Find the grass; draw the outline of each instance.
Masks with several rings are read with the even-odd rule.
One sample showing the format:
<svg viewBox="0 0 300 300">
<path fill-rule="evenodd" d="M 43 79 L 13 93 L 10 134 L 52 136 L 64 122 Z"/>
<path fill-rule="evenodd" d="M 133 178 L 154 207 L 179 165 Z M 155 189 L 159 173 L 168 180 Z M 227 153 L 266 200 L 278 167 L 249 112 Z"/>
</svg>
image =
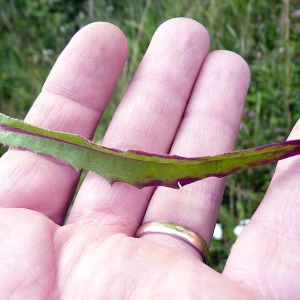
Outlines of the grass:
<svg viewBox="0 0 300 300">
<path fill-rule="evenodd" d="M 9 0 L 2 4 L 0 12 L 0 111 L 15 117 L 23 118 L 38 94 L 46 77 L 58 55 L 78 29 L 95 20 L 107 21 L 115 24 L 121 28 L 129 39 L 129 58 L 110 103 L 97 130 L 96 139 L 101 138 L 138 64 L 146 50 L 156 28 L 167 19 L 180 16 L 190 17 L 199 21 L 207 28 L 211 36 L 211 49 L 226 49 L 236 52 L 245 58 L 249 65 L 252 73 L 252 79 L 243 116 L 242 126 L 237 144 L 238 149 L 249 148 L 268 143 L 284 140 L 294 124 L 300 116 L 300 46 L 299 42 L 300 22 L 297 12 L 300 8 L 288 0 L 257 1 L 251 0 L 244 1 L 234 0 L 223 1 L 209 0 L 198 1 L 190 0 L 180 2 L 151 0 L 135 1 L 130 0 L 125 2 L 92 0 L 86 1 L 39 0 L 35 1 L 26 0 L 20 1 Z M 223 202 L 219 216 L 219 222 L 223 225 L 224 235 L 221 241 L 213 241 L 211 247 L 211 266 L 221 271 L 235 239 L 233 229 L 241 219 L 250 218 L 260 202 L 267 188 L 275 165 L 268 165 L 230 176 L 227 181 Z"/>
</svg>

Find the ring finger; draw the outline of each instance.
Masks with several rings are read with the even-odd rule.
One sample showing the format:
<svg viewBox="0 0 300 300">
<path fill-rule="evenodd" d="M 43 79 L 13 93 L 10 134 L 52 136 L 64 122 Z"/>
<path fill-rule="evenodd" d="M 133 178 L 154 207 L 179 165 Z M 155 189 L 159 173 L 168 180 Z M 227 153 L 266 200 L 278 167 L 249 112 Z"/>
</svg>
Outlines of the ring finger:
<svg viewBox="0 0 300 300">
<path fill-rule="evenodd" d="M 212 155 L 230 151 L 233 149 L 240 126 L 244 102 L 248 87 L 250 75 L 248 66 L 242 58 L 230 51 L 216 51 L 208 54 L 204 61 L 193 90 L 176 138 L 171 149 L 171 154 L 190 157 Z M 144 222 L 153 221 L 161 221 L 174 222 L 187 227 L 191 229 L 203 237 L 206 242 L 210 243 L 220 206 L 224 187 L 225 179 L 209 178 L 191 184 L 177 190 L 161 187 L 155 191 L 144 218 Z M 142 237 L 166 243 L 174 245 L 174 237 L 158 234 L 152 234 Z M 176 239 L 176 247 L 181 246 L 190 250 L 194 248 Z"/>
</svg>

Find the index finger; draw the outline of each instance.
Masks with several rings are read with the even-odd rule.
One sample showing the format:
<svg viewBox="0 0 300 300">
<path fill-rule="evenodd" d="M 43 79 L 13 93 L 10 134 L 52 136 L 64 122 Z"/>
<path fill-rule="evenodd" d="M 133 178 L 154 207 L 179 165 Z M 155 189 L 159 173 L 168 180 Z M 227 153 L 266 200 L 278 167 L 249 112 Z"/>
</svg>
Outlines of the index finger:
<svg viewBox="0 0 300 300">
<path fill-rule="evenodd" d="M 43 87 L 42 92 L 34 103 L 25 120 L 29 123 L 49 129 L 79 134 L 87 138 L 92 137 L 120 74 L 127 56 L 127 44 L 126 39 L 122 32 L 115 26 L 107 23 L 94 23 L 85 27 L 76 34 L 59 57 Z M 43 213 L 59 223 L 63 220 L 69 203 L 73 196 L 80 174 L 75 169 L 59 160 L 25 151 L 10 150 L 0 159 L 0 207 L 20 207 L 32 209 Z"/>
</svg>

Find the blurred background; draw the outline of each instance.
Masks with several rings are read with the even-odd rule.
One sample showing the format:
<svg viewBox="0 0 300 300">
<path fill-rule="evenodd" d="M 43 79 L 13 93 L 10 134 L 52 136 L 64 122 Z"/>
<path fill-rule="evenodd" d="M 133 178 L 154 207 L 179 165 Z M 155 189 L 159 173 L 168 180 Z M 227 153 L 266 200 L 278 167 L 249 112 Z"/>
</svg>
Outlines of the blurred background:
<svg viewBox="0 0 300 300">
<path fill-rule="evenodd" d="M 251 69 L 252 77 L 236 149 L 243 149 L 285 140 L 290 130 L 300 116 L 300 7 L 299 1 L 281 0 L 229 0 L 225 1 L 209 0 L 189 0 L 181 1 L 161 0 L 119 1 L 85 0 L 8 0 L 1 3 L 0 14 L 0 111 L 11 116 L 23 119 L 42 87 L 43 83 L 56 59 L 73 35 L 83 26 L 93 21 L 107 21 L 119 26 L 128 38 L 129 46 L 129 57 L 123 72 L 96 134 L 97 141 L 101 138 L 134 72 L 145 52 L 155 30 L 161 23 L 168 19 L 181 16 L 193 18 L 203 24 L 211 35 L 211 50 L 224 49 L 233 51 L 245 58 Z M 218 232 L 212 242 L 211 248 L 210 265 L 217 270 L 221 271 L 239 231 L 236 227 L 247 222 L 259 204 L 269 184 L 275 165 L 271 164 L 229 176 L 227 182 L 222 206 L 220 211 Z M 5 150 L 0 147 L 0 156 Z"/>
</svg>

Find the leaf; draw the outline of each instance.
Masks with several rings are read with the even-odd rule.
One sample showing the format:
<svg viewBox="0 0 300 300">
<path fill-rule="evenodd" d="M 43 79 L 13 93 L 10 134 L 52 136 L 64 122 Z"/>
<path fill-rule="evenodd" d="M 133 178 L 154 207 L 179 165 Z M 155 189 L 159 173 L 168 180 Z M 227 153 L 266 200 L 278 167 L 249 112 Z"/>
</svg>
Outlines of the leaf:
<svg viewBox="0 0 300 300">
<path fill-rule="evenodd" d="M 0 113 L 0 143 L 10 146 L 27 149 L 34 152 L 53 156 L 64 160 L 70 163 L 75 169 L 80 170 L 84 169 L 95 172 L 107 179 L 111 184 L 115 182 L 125 182 L 138 188 L 142 188 L 148 186 L 164 186 L 175 188 L 212 176 L 221 177 L 244 170 L 283 159 L 292 156 L 300 154 L 300 140 L 296 140 L 267 145 L 253 149 L 239 151 L 218 155 L 213 157 L 209 156 L 196 158 L 190 158 L 171 155 L 161 155 L 132 150 L 125 152 L 100 146 L 79 136 L 66 133 L 47 130 L 30 125 L 22 121 L 12 118 Z"/>
</svg>

